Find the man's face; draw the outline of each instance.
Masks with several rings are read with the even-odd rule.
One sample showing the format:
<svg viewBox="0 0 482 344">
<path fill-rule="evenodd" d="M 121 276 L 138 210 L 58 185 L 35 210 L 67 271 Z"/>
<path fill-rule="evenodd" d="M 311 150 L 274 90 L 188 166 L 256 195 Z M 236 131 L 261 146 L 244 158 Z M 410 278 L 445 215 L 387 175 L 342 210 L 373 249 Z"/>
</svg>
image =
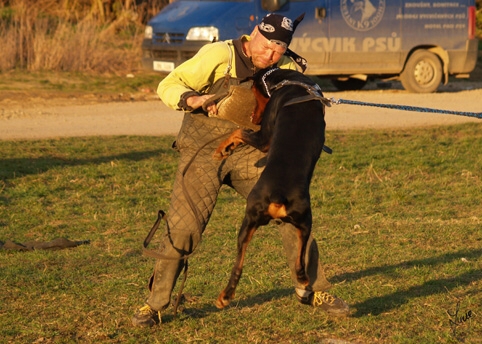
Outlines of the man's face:
<svg viewBox="0 0 482 344">
<path fill-rule="evenodd" d="M 266 68 L 278 62 L 286 51 L 286 47 L 280 45 L 265 38 L 256 28 L 251 35 L 250 48 L 252 62 L 254 66 L 260 69 Z"/>
</svg>

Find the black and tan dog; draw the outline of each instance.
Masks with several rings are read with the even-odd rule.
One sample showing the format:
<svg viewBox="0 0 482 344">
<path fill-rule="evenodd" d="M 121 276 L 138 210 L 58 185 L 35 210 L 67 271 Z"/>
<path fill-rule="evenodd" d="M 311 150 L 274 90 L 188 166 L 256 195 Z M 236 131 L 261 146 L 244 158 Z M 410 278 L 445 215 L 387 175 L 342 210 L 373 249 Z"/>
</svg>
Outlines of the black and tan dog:
<svg viewBox="0 0 482 344">
<path fill-rule="evenodd" d="M 273 68 L 258 72 L 254 77 L 253 90 L 257 99 L 257 106 L 253 116 L 253 123 L 261 121 L 261 129 L 257 131 L 238 129 L 220 145 L 214 154 L 214 158 L 221 159 L 226 157 L 242 142 L 268 153 L 266 165 L 259 179 L 248 196 L 245 216 L 238 235 L 238 247 L 237 256 L 228 285 L 221 293 L 216 302 L 217 308 L 225 308 L 234 297 L 235 290 L 241 276 L 247 246 L 257 228 L 267 224 L 272 219 L 278 219 L 292 224 L 297 230 L 299 240 L 297 260 L 295 266 L 298 282 L 304 285 L 310 284 L 305 270 L 304 257 L 312 225 L 312 216 L 309 189 L 313 172 L 324 146 L 325 132 L 324 107 L 331 104 L 322 95 L 318 86 L 311 79 L 296 71 Z"/>
</svg>

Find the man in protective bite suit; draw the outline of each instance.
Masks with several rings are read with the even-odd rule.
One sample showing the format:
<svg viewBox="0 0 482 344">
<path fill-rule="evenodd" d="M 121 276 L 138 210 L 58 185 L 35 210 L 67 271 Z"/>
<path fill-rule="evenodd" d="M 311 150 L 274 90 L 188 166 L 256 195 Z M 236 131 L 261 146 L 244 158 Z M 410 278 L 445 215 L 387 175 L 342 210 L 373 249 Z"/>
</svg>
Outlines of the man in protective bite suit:
<svg viewBox="0 0 482 344">
<path fill-rule="evenodd" d="M 247 145 L 240 146 L 224 161 L 213 160 L 213 153 L 221 142 L 232 132 L 239 127 L 257 128 L 250 122 L 249 113 L 243 114 L 239 111 L 223 111 L 221 103 L 210 102 L 216 95 L 230 93 L 228 97 L 245 96 L 247 92 L 228 92 L 228 90 L 249 90 L 251 82 L 246 80 L 259 70 L 272 66 L 290 69 L 304 68 L 305 61 L 288 48 L 295 30 L 304 15 L 294 21 L 280 14 L 268 14 L 254 29 L 250 35 L 244 35 L 237 39 L 212 43 L 203 46 L 195 56 L 178 67 L 159 83 L 158 95 L 167 106 L 184 112 L 184 119 L 174 147 L 181 155 L 176 175 L 167 218 L 168 229 L 159 252 L 161 256 L 170 259 L 157 259 L 149 285 L 150 292 L 145 305 L 137 310 L 131 321 L 136 326 L 152 326 L 160 322 L 161 316 L 160 312 L 170 304 L 172 290 L 186 262 L 184 258 L 196 249 L 214 208 L 221 185 L 228 185 L 246 198 L 262 172 L 265 153 Z M 343 300 L 326 292 L 331 286 L 327 280 L 320 262 L 318 248 L 314 239 L 310 235 L 305 263 L 310 283 L 306 287 L 298 284 L 294 267 L 297 254 L 297 240 L 295 228 L 289 224 L 280 224 L 279 228 L 297 299 L 304 304 L 319 307 L 331 315 L 348 315 L 349 307 Z M 245 99 L 249 104 L 253 99 Z"/>
</svg>

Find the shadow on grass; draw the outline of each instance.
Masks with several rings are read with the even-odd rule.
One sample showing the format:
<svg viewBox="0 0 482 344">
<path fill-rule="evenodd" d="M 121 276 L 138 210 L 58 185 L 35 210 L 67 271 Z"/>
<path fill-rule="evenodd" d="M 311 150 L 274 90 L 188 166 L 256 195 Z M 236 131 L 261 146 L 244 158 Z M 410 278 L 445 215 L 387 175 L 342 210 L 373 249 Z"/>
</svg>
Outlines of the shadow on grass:
<svg viewBox="0 0 482 344">
<path fill-rule="evenodd" d="M 410 288 L 385 295 L 371 298 L 359 303 L 351 305 L 357 311 L 351 316 L 360 317 L 368 315 L 378 315 L 389 311 L 409 302 L 412 299 L 443 293 L 464 285 L 468 285 L 475 281 L 482 280 L 482 271 L 475 269 L 453 277 L 428 281 L 420 285 L 410 287 Z M 465 258 L 469 260 L 475 260 L 482 255 L 482 249 L 474 249 L 448 253 L 433 257 L 408 261 L 393 265 L 376 267 L 352 273 L 348 273 L 337 276 L 339 280 L 353 281 L 370 275 L 385 274 L 395 274 L 397 269 L 401 268 L 406 269 L 415 266 L 433 266 Z M 239 307 L 250 307 L 277 299 L 281 299 L 293 294 L 293 290 L 289 288 L 275 289 L 249 298 L 238 302 L 233 302 Z M 187 309 L 183 312 L 191 317 L 197 317 L 201 318 L 211 313 L 219 311 L 213 304 L 208 304 L 201 308 Z"/>
<path fill-rule="evenodd" d="M 415 286 L 386 295 L 371 298 L 359 303 L 350 305 L 356 310 L 352 317 L 360 317 L 368 315 L 378 315 L 389 311 L 409 302 L 412 299 L 437 294 L 445 293 L 462 285 L 468 285 L 475 281 L 482 280 L 482 270 L 475 269 L 453 277 L 427 281 L 421 285 Z M 403 268 L 409 268 L 415 266 L 433 266 L 464 258 L 470 260 L 474 260 L 478 258 L 482 255 L 482 249 L 477 249 L 473 250 L 465 250 L 449 253 L 434 257 L 409 261 L 389 266 L 376 267 L 356 272 L 343 274 L 336 277 L 340 280 L 353 281 L 370 275 L 385 274 L 392 274 L 396 273 L 396 269 Z M 293 295 L 293 289 L 289 288 L 274 289 L 264 293 L 258 294 L 247 299 L 239 301 L 235 300 L 231 303 L 239 308 L 250 307 Z M 191 318 L 202 318 L 207 316 L 212 313 L 221 311 L 215 307 L 214 301 L 210 304 L 205 304 L 201 307 L 184 305 L 183 314 Z M 173 315 L 167 314 L 163 316 L 163 321 L 169 322 L 175 319 Z"/>
<path fill-rule="evenodd" d="M 294 293 L 294 288 L 283 288 L 281 289 L 275 289 L 259 294 L 253 296 L 243 300 L 233 300 L 230 305 L 225 309 L 229 309 L 230 307 L 247 308 L 253 307 L 260 304 L 288 297 Z M 193 304 L 192 309 L 189 304 L 184 304 L 183 309 L 181 313 L 191 318 L 203 318 L 209 316 L 209 314 L 224 311 L 219 309 L 214 305 L 215 299 L 213 299 L 211 303 L 205 304 L 201 307 L 197 307 Z M 162 318 L 163 322 L 169 322 L 175 319 L 174 314 L 163 314 Z"/>
<path fill-rule="evenodd" d="M 364 277 L 381 274 L 396 274 L 397 269 L 403 268 L 404 269 L 410 268 L 416 266 L 433 266 L 465 258 L 469 260 L 479 258 L 482 254 L 482 249 L 475 249 L 473 250 L 462 250 L 455 252 L 446 253 L 438 256 L 402 262 L 398 264 L 386 266 L 379 266 L 359 271 L 346 273 L 336 276 L 336 281 L 350 281 L 357 280 Z"/>
<path fill-rule="evenodd" d="M 374 297 L 353 305 L 357 312 L 352 316 L 359 317 L 369 315 L 378 315 L 391 310 L 407 303 L 411 299 L 437 294 L 445 293 L 462 285 L 468 285 L 471 283 L 482 279 L 482 271 L 477 268 L 459 275 L 448 278 L 427 281 L 423 284 L 382 296 Z M 470 260 L 474 260 L 478 258 L 482 255 L 482 249 L 476 249 L 472 250 L 463 250 L 456 252 L 447 253 L 439 256 L 409 261 L 389 266 L 385 266 L 375 267 L 352 273 L 348 273 L 337 276 L 339 280 L 353 281 L 370 275 L 383 274 L 395 274 L 397 269 L 403 268 L 404 269 L 416 266 L 433 266 L 464 258 Z"/>
<path fill-rule="evenodd" d="M 418 286 L 414 286 L 404 290 L 378 297 L 371 298 L 363 302 L 353 305 L 357 312 L 352 316 L 359 317 L 369 315 L 378 315 L 405 304 L 411 299 L 437 294 L 445 293 L 462 285 L 468 285 L 473 282 L 482 279 L 482 272 L 479 270 L 474 270 L 449 278 L 428 281 Z"/>
<path fill-rule="evenodd" d="M 0 166 L 2 166 L 2 170 L 0 172 L 0 180 L 5 180 L 21 177 L 27 175 L 43 173 L 51 169 L 59 167 L 69 167 L 96 164 L 108 163 L 112 161 L 125 160 L 137 162 L 155 157 L 159 157 L 165 154 L 172 154 L 175 152 L 171 149 L 158 149 L 154 150 L 150 150 L 137 152 L 131 152 L 114 155 L 102 156 L 94 158 L 82 159 L 66 159 L 50 156 L 35 158 L 26 158 L 0 159 Z"/>
</svg>

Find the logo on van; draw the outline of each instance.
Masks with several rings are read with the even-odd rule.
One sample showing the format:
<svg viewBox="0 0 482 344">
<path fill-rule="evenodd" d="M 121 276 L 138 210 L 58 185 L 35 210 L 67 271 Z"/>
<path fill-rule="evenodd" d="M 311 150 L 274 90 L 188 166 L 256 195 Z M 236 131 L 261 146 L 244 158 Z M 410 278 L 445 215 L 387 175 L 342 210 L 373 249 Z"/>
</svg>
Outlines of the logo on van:
<svg viewBox="0 0 482 344">
<path fill-rule="evenodd" d="M 383 17 L 386 5 L 386 0 L 340 0 L 340 7 L 342 15 L 345 21 L 349 26 L 358 31 L 367 31 L 377 26 Z"/>
<path fill-rule="evenodd" d="M 170 44 L 171 42 L 170 37 L 168 33 L 166 33 L 163 35 L 162 42 L 162 43 L 166 43 Z"/>
</svg>

